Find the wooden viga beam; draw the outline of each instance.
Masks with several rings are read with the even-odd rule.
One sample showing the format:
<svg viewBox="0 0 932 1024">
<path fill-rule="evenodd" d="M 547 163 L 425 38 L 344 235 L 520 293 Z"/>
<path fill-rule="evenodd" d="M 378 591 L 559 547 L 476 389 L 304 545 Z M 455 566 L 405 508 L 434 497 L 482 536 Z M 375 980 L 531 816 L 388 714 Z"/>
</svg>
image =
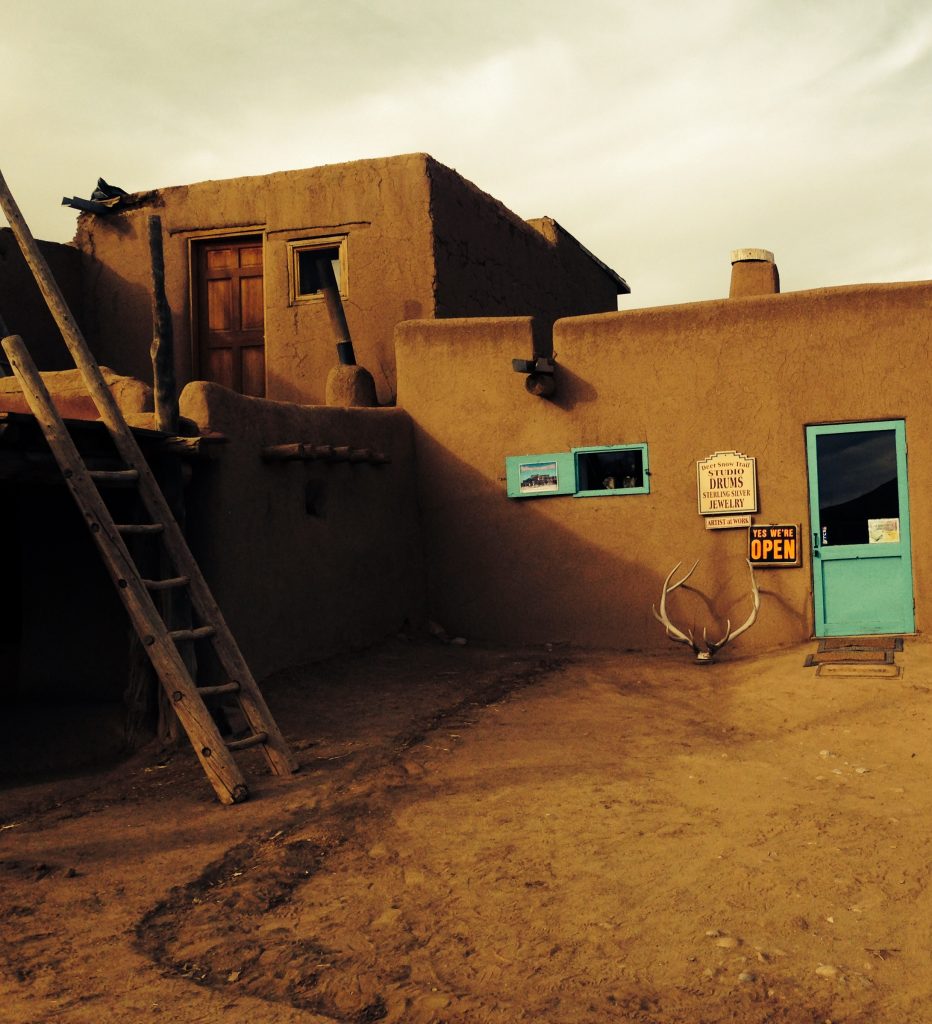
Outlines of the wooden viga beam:
<svg viewBox="0 0 932 1024">
<path fill-rule="evenodd" d="M 267 462 L 302 461 L 320 460 L 328 463 L 345 462 L 384 464 L 391 462 L 390 455 L 367 448 L 354 448 L 350 446 L 340 445 L 302 443 L 288 443 L 261 447 L 261 458 Z"/>
</svg>

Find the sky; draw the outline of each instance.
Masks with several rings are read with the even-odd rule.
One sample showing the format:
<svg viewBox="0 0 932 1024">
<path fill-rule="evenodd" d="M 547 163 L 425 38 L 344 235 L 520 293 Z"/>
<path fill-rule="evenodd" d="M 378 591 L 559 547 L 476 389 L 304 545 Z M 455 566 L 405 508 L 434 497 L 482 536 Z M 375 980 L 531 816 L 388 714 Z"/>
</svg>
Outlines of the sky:
<svg viewBox="0 0 932 1024">
<path fill-rule="evenodd" d="M 99 175 L 131 191 L 410 152 L 428 152 L 526 218 L 550 215 L 629 282 L 633 293 L 620 299 L 623 310 L 727 296 L 732 249 L 755 246 L 775 252 L 784 291 L 853 283 L 932 279 L 932 5 L 925 0 L 470 0 L 120 0 L 4 0 L 0 52 L 4 83 L 0 104 L 0 168 L 35 236 L 57 241 L 72 239 L 76 213 L 59 205 L 62 196 L 89 196 Z"/>
</svg>

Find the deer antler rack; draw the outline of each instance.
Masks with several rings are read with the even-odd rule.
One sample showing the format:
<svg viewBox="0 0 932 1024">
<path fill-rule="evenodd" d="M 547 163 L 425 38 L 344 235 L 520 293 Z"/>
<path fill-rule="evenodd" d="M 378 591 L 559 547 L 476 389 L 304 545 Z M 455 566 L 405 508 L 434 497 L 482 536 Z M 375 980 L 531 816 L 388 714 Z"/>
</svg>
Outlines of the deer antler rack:
<svg viewBox="0 0 932 1024">
<path fill-rule="evenodd" d="M 695 640 L 692 630 L 681 631 L 670 619 L 666 607 L 667 595 L 679 587 L 683 586 L 690 577 L 698 564 L 698 559 L 686 574 L 674 584 L 670 582 L 682 563 L 678 561 L 664 581 L 659 610 L 654 605 L 653 610 L 654 617 L 664 626 L 666 634 L 671 640 L 689 645 L 696 655 L 699 663 L 707 664 L 711 662 L 714 655 L 728 643 L 748 630 L 756 621 L 760 607 L 760 594 L 755 578 L 753 566 L 747 561 L 750 573 L 753 605 L 752 610 L 746 621 L 737 630 L 732 630 L 730 618 L 727 620 L 724 634 L 720 640 L 711 642 L 708 638 L 707 628 L 703 628 L 703 643 L 706 649 L 702 650 Z"/>
</svg>

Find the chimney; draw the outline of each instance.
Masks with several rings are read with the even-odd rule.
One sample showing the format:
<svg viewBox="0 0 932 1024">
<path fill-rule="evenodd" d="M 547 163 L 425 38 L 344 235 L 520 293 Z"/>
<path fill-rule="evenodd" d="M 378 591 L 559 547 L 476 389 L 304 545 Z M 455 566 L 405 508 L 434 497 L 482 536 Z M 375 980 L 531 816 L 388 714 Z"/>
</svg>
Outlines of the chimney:
<svg viewBox="0 0 932 1024">
<path fill-rule="evenodd" d="M 732 269 L 729 297 L 745 297 L 780 293 L 778 269 L 774 261 L 774 254 L 768 250 L 756 248 L 743 248 L 732 251 L 731 256 Z"/>
</svg>

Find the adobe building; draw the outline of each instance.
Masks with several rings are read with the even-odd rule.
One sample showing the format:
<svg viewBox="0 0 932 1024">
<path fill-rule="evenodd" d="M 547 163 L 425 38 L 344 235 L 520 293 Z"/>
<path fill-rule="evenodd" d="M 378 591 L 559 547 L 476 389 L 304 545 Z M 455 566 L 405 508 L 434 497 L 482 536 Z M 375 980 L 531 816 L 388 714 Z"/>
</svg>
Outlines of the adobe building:
<svg viewBox="0 0 932 1024">
<path fill-rule="evenodd" d="M 114 210 L 81 216 L 74 246 L 41 245 L 120 406 L 156 469 L 167 458 L 184 458 L 187 475 L 187 528 L 192 548 L 256 676 L 363 645 L 427 619 L 412 423 L 393 403 L 396 387 L 393 328 L 403 318 L 528 314 L 539 324 L 523 357 L 547 351 L 552 322 L 564 315 L 615 309 L 625 282 L 550 218 L 527 222 L 429 156 L 416 155 L 167 189 L 128 197 Z M 125 688 L 132 645 L 127 620 L 13 378 L 0 381 L 0 516 L 8 568 L 0 638 L 0 690 L 37 699 L 113 702 Z M 11 231 L 0 229 L 0 314 L 28 343 L 62 414 L 72 418 L 98 468 L 112 467 L 102 432 L 79 422 L 96 419 L 96 410 L 77 382 L 67 352 L 18 253 Z M 168 456 L 153 433 L 151 271 L 147 218 L 160 215 L 181 402 L 186 429 L 211 441 Z M 322 251 L 333 262 L 358 361 L 375 376 L 382 408 L 325 407 L 325 380 L 338 358 L 313 262 Z M 277 459 L 266 454 L 284 444 L 327 448 L 329 457 Z"/>
<path fill-rule="evenodd" d="M 549 219 L 528 225 L 428 156 L 413 156 L 173 189 L 135 197 L 110 215 L 81 217 L 76 287 L 85 331 L 99 360 L 119 373 L 110 383 L 141 428 L 151 406 L 149 348 L 152 332 L 145 218 L 157 211 L 162 221 L 183 415 L 206 441 L 191 457 L 187 504 L 191 545 L 256 676 L 377 640 L 406 626 L 438 621 L 449 634 L 498 643 L 568 642 L 639 651 L 669 650 L 670 641 L 652 611 L 675 564 L 674 584 L 699 560 L 688 584 L 671 591 L 665 607 L 676 628 L 715 640 L 748 618 L 753 602 L 749 555 L 761 598 L 758 620 L 722 657 L 746 655 L 816 636 L 910 634 L 927 628 L 932 580 L 932 428 L 924 372 L 930 343 L 931 282 L 861 285 L 781 294 L 775 259 L 762 249 L 735 251 L 728 298 L 623 312 L 614 309 L 624 282 Z M 3 655 L 18 666 L 17 687 L 61 687 L 66 672 L 82 672 L 93 690 L 96 654 L 75 659 L 82 615 L 110 651 L 125 623 L 107 602 L 102 572 L 87 603 L 63 600 L 53 643 L 44 598 L 50 578 L 64 595 L 82 588 L 94 555 L 70 556 L 81 528 L 60 483 L 25 479 L 15 460 L 39 455 L 0 438 L 0 472 L 8 556 L 19 566 L 19 585 L 5 596 Z M 359 361 L 376 375 L 382 408 L 323 406 L 325 377 L 337 360 L 329 326 L 302 254 L 322 249 L 333 256 Z M 0 279 L 0 312 L 29 340 L 29 324 L 17 324 Z M 551 354 L 544 388 L 529 370 Z M 50 531 L 44 517 L 53 513 L 73 521 Z M 118 689 L 120 658 L 116 657 L 109 686 Z M 8 387 L 0 408 L 19 408 Z M 217 334 L 237 334 L 225 350 Z"/>
<path fill-rule="evenodd" d="M 129 197 L 109 214 L 80 216 L 75 245 L 84 256 L 84 327 L 100 362 L 122 374 L 149 379 L 151 269 L 146 220 L 153 213 L 161 217 L 166 268 L 166 292 L 172 315 L 179 384 L 195 379 L 214 381 L 246 395 L 305 404 L 322 404 L 335 350 L 314 262 L 322 254 L 332 261 L 357 359 L 374 376 L 380 404 L 392 404 L 396 391 L 392 334 L 395 324 L 407 319 L 515 315 L 535 316 L 543 343 L 549 342 L 549 326 L 559 317 L 617 309 L 617 295 L 628 291 L 627 284 L 549 217 L 524 222 L 496 200 L 424 153 L 162 189 Z"/>
<path fill-rule="evenodd" d="M 667 611 L 678 629 L 714 639 L 746 619 L 753 605 L 747 557 L 762 559 L 754 574 L 762 596 L 758 622 L 736 642 L 735 652 L 755 652 L 817 636 L 904 634 L 925 630 L 932 615 L 932 418 L 926 373 L 932 333 L 932 282 L 835 287 L 781 295 L 773 256 L 762 250 L 736 251 L 729 299 L 562 319 L 554 326 L 555 394 L 546 400 L 528 395 L 510 360 L 531 345 L 532 324 L 524 318 L 405 323 L 395 328 L 400 405 L 413 421 L 431 614 L 453 631 L 501 642 L 568 641 L 637 650 L 668 649 L 671 643 L 652 614 L 670 569 L 682 562 L 673 583 L 700 559 L 689 585 L 670 594 Z M 438 392 L 429 383 L 455 373 L 470 386 Z"/>
</svg>

